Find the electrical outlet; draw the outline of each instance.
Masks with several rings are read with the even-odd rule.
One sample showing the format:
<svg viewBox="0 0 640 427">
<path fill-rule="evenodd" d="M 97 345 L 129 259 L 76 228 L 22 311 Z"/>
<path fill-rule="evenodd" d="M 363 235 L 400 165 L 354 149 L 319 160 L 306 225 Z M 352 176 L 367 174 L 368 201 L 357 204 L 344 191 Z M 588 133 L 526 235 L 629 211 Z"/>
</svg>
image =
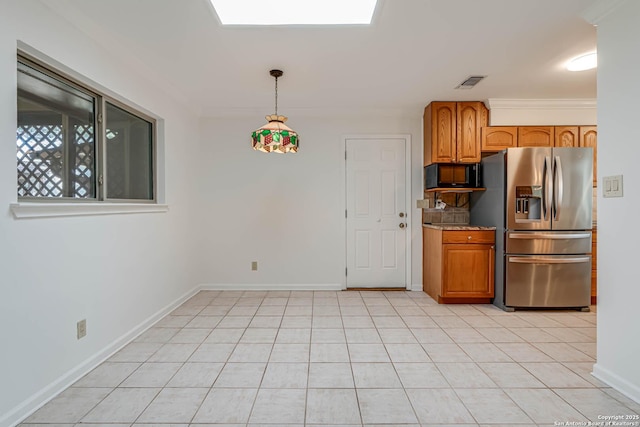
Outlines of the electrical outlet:
<svg viewBox="0 0 640 427">
<path fill-rule="evenodd" d="M 257 261 L 253 261 L 251 264 L 251 270 L 253 271 L 257 271 L 258 269 L 258 263 Z"/>
<path fill-rule="evenodd" d="M 83 319 L 77 322 L 77 339 L 80 339 L 86 336 L 87 331 L 86 328 L 86 319 Z"/>
<path fill-rule="evenodd" d="M 429 199 L 424 199 L 420 200 L 417 200 L 416 203 L 416 207 L 419 209 L 428 209 L 429 207 Z"/>
</svg>

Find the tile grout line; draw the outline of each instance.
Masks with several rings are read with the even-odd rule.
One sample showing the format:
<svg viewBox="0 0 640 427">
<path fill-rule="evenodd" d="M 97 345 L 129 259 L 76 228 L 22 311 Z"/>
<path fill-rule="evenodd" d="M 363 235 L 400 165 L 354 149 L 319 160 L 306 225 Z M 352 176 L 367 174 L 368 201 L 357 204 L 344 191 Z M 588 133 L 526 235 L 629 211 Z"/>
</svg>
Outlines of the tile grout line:
<svg viewBox="0 0 640 427">
<path fill-rule="evenodd" d="M 479 422 L 475 415 L 471 412 L 461 397 L 459 390 L 472 390 L 485 388 L 499 390 L 509 398 L 526 416 L 530 418 L 529 414 L 506 392 L 511 389 L 526 390 L 550 390 L 553 396 L 566 404 L 587 419 L 586 415 L 557 392 L 562 389 L 575 390 L 595 390 L 613 400 L 632 411 L 628 404 L 605 392 L 607 388 L 586 379 L 579 364 L 585 364 L 594 363 L 593 358 L 586 351 L 589 347 L 597 342 L 597 337 L 593 338 L 593 330 L 588 335 L 584 333 L 596 327 L 591 321 L 595 317 L 595 313 L 591 313 L 588 320 L 579 314 L 569 313 L 554 313 L 553 317 L 541 315 L 544 321 L 528 321 L 526 316 L 513 315 L 524 323 L 517 326 L 504 326 L 507 317 L 497 316 L 486 310 L 466 305 L 446 308 L 420 298 L 416 300 L 406 293 L 401 297 L 383 292 L 379 292 L 377 298 L 365 298 L 359 293 L 358 301 L 363 305 L 358 304 L 368 313 L 367 317 L 372 324 L 372 328 L 367 328 L 375 332 L 383 347 L 395 374 L 417 420 L 417 412 L 408 394 L 408 390 L 403 384 L 398 371 L 398 364 L 403 363 L 402 358 L 397 362 L 391 357 L 390 346 L 395 342 L 386 342 L 382 337 L 381 331 L 393 325 L 393 321 L 385 321 L 378 324 L 374 321 L 374 317 L 392 317 L 398 319 L 402 322 L 402 330 L 407 330 L 409 334 L 426 354 L 428 361 L 435 369 L 443 378 L 449 389 L 454 391 L 455 395 L 459 401 L 477 422 Z M 143 365 L 152 363 L 156 364 L 175 363 L 168 361 L 149 361 L 157 354 L 179 334 L 196 329 L 210 329 L 204 338 L 193 344 L 197 344 L 187 357 L 175 362 L 179 366 L 164 383 L 137 416 L 134 423 L 138 421 L 160 394 L 169 389 L 168 385 L 188 363 L 198 363 L 189 361 L 216 329 L 220 330 L 231 329 L 217 327 L 225 318 L 234 317 L 228 315 L 232 308 L 240 307 L 243 298 L 248 292 L 234 293 L 227 297 L 224 292 L 217 292 L 215 296 L 211 296 L 207 305 L 202 307 L 195 315 L 190 315 L 191 319 L 179 327 L 173 327 L 169 322 L 165 325 L 156 327 L 160 329 L 169 328 L 176 329 L 174 333 L 160 341 L 150 341 L 149 344 L 160 344 L 160 346 L 144 358 L 143 362 L 123 360 L 112 362 L 108 360 L 102 362 L 116 365 L 120 363 L 138 363 L 137 367 L 116 385 L 110 388 L 109 392 L 86 412 L 79 416 L 79 422 L 107 399 L 116 389 L 126 389 L 121 385 L 134 375 Z M 456 363 L 467 363 L 471 364 L 490 379 L 496 387 L 463 387 L 456 389 L 437 364 L 446 362 L 435 362 L 425 347 L 428 343 L 422 343 L 418 338 L 416 329 L 425 329 L 425 334 L 432 329 L 438 330 L 457 347 L 459 352 L 469 358 L 470 362 L 452 362 Z M 305 425 L 307 425 L 307 412 L 309 400 L 311 360 L 312 356 L 311 349 L 314 343 L 313 333 L 328 328 L 320 327 L 314 327 L 314 319 L 333 315 L 331 309 L 323 309 L 323 316 L 320 312 L 316 313 L 315 308 L 325 304 L 331 308 L 336 302 L 340 324 L 338 329 L 342 332 L 349 362 L 360 420 L 362 426 L 364 422 L 359 394 L 355 382 L 355 376 L 350 345 L 355 344 L 347 341 L 345 322 L 345 317 L 343 309 L 347 310 L 347 302 L 352 302 L 350 297 L 349 301 L 341 300 L 339 291 L 321 294 L 311 291 L 311 302 L 305 302 L 303 306 L 311 305 L 309 335 L 306 339 L 309 347 L 309 352 L 307 356 L 306 385 L 303 416 Z M 483 316 L 492 321 L 501 318 L 498 324 L 499 328 L 516 336 L 523 341 L 514 344 L 522 344 L 530 347 L 522 350 L 513 349 L 517 352 L 521 351 L 526 352 L 535 350 L 549 359 L 548 361 L 541 360 L 523 361 L 523 356 L 516 354 L 517 358 L 503 351 L 500 345 L 501 341 L 497 341 L 482 334 L 483 327 L 477 326 L 465 320 L 464 316 Z M 518 367 L 541 383 L 544 387 L 505 387 L 498 385 L 481 363 L 508 363 Z M 525 365 L 532 367 L 536 365 L 541 365 L 546 363 L 556 365 L 582 381 L 586 385 L 578 387 L 573 386 L 553 387 L 545 382 L 528 369 Z M 261 299 L 254 313 L 250 316 L 239 337 L 233 340 L 233 347 L 230 351 L 217 374 L 191 418 L 191 423 L 213 389 L 225 367 L 232 363 L 230 359 L 251 327 L 251 322 L 260 317 L 258 314 L 261 307 L 271 307 L 271 305 L 263 305 L 271 293 L 267 292 L 261 293 Z M 266 378 L 267 370 L 271 364 L 276 362 L 271 362 L 284 320 L 287 309 L 290 306 L 292 295 L 289 291 L 282 313 L 279 317 L 279 322 L 275 332 L 275 336 L 270 342 L 270 349 L 260 381 L 257 387 L 256 395 L 253 400 L 245 426 L 248 426 L 256 406 L 258 395 Z M 224 300 L 225 304 L 213 304 L 218 297 L 223 298 L 234 299 L 233 304 L 226 311 L 215 325 L 204 327 L 186 327 L 200 316 L 208 316 L 201 313 L 208 307 L 213 306 L 225 307 L 229 300 Z M 447 329 L 458 329 L 456 328 L 444 328 L 434 320 L 439 318 L 443 321 L 447 318 L 460 320 L 469 326 L 460 329 L 470 330 L 482 336 L 487 341 L 477 342 L 472 340 L 468 342 L 464 336 L 457 336 Z M 462 344 L 486 344 L 503 352 L 510 361 L 494 361 L 480 362 L 477 360 L 484 360 L 482 353 L 472 356 L 471 347 L 464 348 Z M 545 334 L 551 338 L 540 340 L 530 341 L 522 336 L 518 335 L 517 332 L 525 333 L 525 331 L 512 331 L 519 328 L 527 328 L 533 333 L 540 333 Z M 411 320 L 414 327 L 410 327 L 410 316 L 423 316 L 436 324 L 437 328 L 421 328 Z M 590 359 L 586 361 L 580 361 L 564 360 L 568 357 L 562 355 L 565 350 L 575 352 Z M 377 306 L 384 307 L 381 314 L 375 312 Z M 584 344 L 585 351 L 571 344 Z M 281 298 L 280 291 L 274 291 L 274 297 Z M 174 311 L 191 307 L 185 304 Z M 422 314 L 412 310 L 415 306 L 421 310 Z M 551 326 L 546 324 L 547 320 L 558 324 Z M 437 387 L 423 387 L 423 389 L 437 389 Z M 562 336 L 569 337 L 569 340 L 561 340 Z M 257 343 L 261 343 L 261 338 L 257 335 Z M 288 389 L 292 387 L 275 387 L 279 389 Z M 265 311 L 263 316 L 270 316 L 269 312 Z M 410 304 L 405 300 L 409 298 L 413 300 Z M 235 389 L 244 387 L 220 387 Z M 577 338 L 579 342 L 568 342 Z M 564 346 L 556 346 L 552 344 L 564 344 Z M 406 344 L 399 340 L 397 344 Z M 356 331 L 361 328 L 350 328 Z M 126 345 L 136 342 L 132 340 Z M 380 304 L 382 299 L 386 304 Z M 197 294 L 188 301 L 192 301 Z M 325 323 L 319 326 L 330 325 Z M 283 360 L 282 363 L 291 363 Z M 256 343 L 247 342 L 248 345 Z M 74 388 L 73 384 L 68 388 Z M 264 328 L 255 327 L 259 330 Z M 329 339 L 331 334 L 326 335 Z M 276 304 L 272 307 L 280 306 Z M 171 312 L 167 316 L 172 316 Z M 521 326 L 527 324 L 531 326 Z M 557 358 L 552 355 L 556 354 Z"/>
<path fill-rule="evenodd" d="M 247 425 L 249 424 L 257 403 L 263 381 L 266 374 L 271 356 L 273 353 L 273 349 L 275 345 L 275 337 L 274 341 L 271 345 L 271 350 L 268 357 L 259 383 L 256 390 L 256 394 L 253 400 L 247 419 Z M 242 336 L 246 333 L 254 319 L 257 317 L 257 313 L 263 305 L 264 301 L 267 297 L 265 296 L 262 300 L 256 311 L 251 320 L 245 329 L 245 331 Z M 283 314 L 278 325 L 278 331 L 282 323 L 282 317 L 284 317 L 284 310 Z M 241 336 L 239 342 L 243 339 Z M 276 339 L 277 337 L 277 331 L 276 333 Z M 229 357 L 231 357 L 232 353 Z M 287 301 L 288 303 L 288 296 Z M 285 308 L 286 310 L 286 303 Z"/>
<path fill-rule="evenodd" d="M 223 362 L 220 370 L 217 374 L 211 385 L 208 389 L 198 407 L 194 412 L 189 421 L 189 425 L 191 425 L 198 413 L 202 408 L 202 406 L 210 394 L 213 390 L 216 382 L 227 364 L 228 360 L 233 352 L 237 346 L 237 343 L 227 357 L 227 361 Z M 227 316 L 231 309 L 231 307 L 221 318 L 211 330 L 211 331 L 203 341 L 194 352 L 198 350 L 202 344 L 203 345 L 216 328 L 217 325 Z M 239 337 L 238 344 L 241 338 Z M 189 358 L 190 358 L 194 355 L 192 354 Z M 234 304 L 232 308 L 236 305 Z"/>
</svg>

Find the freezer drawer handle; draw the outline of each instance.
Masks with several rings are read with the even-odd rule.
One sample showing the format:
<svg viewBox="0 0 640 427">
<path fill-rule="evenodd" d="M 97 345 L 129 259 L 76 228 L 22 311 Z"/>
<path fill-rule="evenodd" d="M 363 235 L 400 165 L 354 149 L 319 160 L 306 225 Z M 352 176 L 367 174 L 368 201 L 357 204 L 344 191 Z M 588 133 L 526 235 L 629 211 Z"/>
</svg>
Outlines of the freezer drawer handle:
<svg viewBox="0 0 640 427">
<path fill-rule="evenodd" d="M 567 258 L 541 257 L 512 257 L 508 260 L 512 263 L 531 264 L 567 264 L 583 263 L 591 261 L 589 257 Z"/>
<path fill-rule="evenodd" d="M 564 234 L 542 233 L 510 233 L 507 237 L 514 239 L 532 240 L 545 239 L 553 240 L 576 239 L 582 239 L 591 237 L 590 233 L 568 233 Z"/>
</svg>

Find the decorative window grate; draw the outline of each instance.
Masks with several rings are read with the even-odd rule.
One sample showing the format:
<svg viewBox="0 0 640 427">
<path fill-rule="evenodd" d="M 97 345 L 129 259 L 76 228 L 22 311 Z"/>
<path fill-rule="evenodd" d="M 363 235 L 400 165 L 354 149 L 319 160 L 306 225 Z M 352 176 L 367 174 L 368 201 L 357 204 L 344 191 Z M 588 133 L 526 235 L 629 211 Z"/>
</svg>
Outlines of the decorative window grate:
<svg viewBox="0 0 640 427">
<path fill-rule="evenodd" d="M 23 125 L 17 127 L 18 179 L 18 197 L 59 197 L 90 198 L 95 197 L 93 127 L 74 126 L 72 148 L 72 157 L 71 162 L 65 162 L 65 155 L 63 142 L 64 134 L 62 125 Z M 72 166 L 67 169 L 66 164 Z"/>
<path fill-rule="evenodd" d="M 61 174 L 62 166 L 62 127 L 55 125 L 27 125 L 17 127 L 17 141 L 18 163 L 17 167 L 18 177 L 18 197 L 61 197 L 63 193 Z"/>
</svg>

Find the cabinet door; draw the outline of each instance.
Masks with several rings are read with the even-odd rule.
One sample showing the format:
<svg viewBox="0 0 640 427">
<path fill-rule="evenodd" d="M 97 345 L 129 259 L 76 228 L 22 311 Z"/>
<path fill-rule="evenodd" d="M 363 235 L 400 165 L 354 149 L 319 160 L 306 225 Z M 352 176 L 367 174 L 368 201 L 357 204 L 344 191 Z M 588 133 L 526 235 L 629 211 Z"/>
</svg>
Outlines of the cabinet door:
<svg viewBox="0 0 640 427">
<path fill-rule="evenodd" d="M 554 143 L 554 130 L 552 126 L 541 127 L 539 126 L 523 126 L 518 128 L 518 147 L 553 147 Z"/>
<path fill-rule="evenodd" d="M 455 102 L 432 102 L 428 108 L 430 107 L 430 132 L 429 145 L 425 140 L 425 150 L 429 149 L 428 144 L 430 147 L 430 163 L 451 163 L 455 162 L 456 150 L 455 140 L 456 136 L 456 121 L 457 119 Z"/>
<path fill-rule="evenodd" d="M 593 147 L 593 186 L 596 187 L 597 185 L 597 126 L 579 126 L 579 147 Z"/>
<path fill-rule="evenodd" d="M 579 147 L 579 141 L 578 126 L 563 126 L 559 127 L 557 125 L 554 129 L 555 138 L 554 145 L 556 147 Z"/>
<path fill-rule="evenodd" d="M 456 162 L 463 163 L 478 163 L 481 159 L 481 128 L 487 125 L 488 115 L 488 111 L 482 102 L 459 102 L 457 105 L 457 121 Z"/>
<path fill-rule="evenodd" d="M 493 126 L 489 127 L 483 127 L 481 130 L 481 151 L 494 152 L 517 146 L 517 127 L 499 126 Z"/>
<path fill-rule="evenodd" d="M 431 228 L 423 227 L 423 291 L 430 295 L 436 301 L 441 293 L 442 273 L 442 230 Z"/>
<path fill-rule="evenodd" d="M 442 297 L 449 298 L 454 297 L 467 298 L 480 297 L 489 298 L 494 296 L 494 246 L 490 244 L 443 244 L 443 272 Z"/>
</svg>

